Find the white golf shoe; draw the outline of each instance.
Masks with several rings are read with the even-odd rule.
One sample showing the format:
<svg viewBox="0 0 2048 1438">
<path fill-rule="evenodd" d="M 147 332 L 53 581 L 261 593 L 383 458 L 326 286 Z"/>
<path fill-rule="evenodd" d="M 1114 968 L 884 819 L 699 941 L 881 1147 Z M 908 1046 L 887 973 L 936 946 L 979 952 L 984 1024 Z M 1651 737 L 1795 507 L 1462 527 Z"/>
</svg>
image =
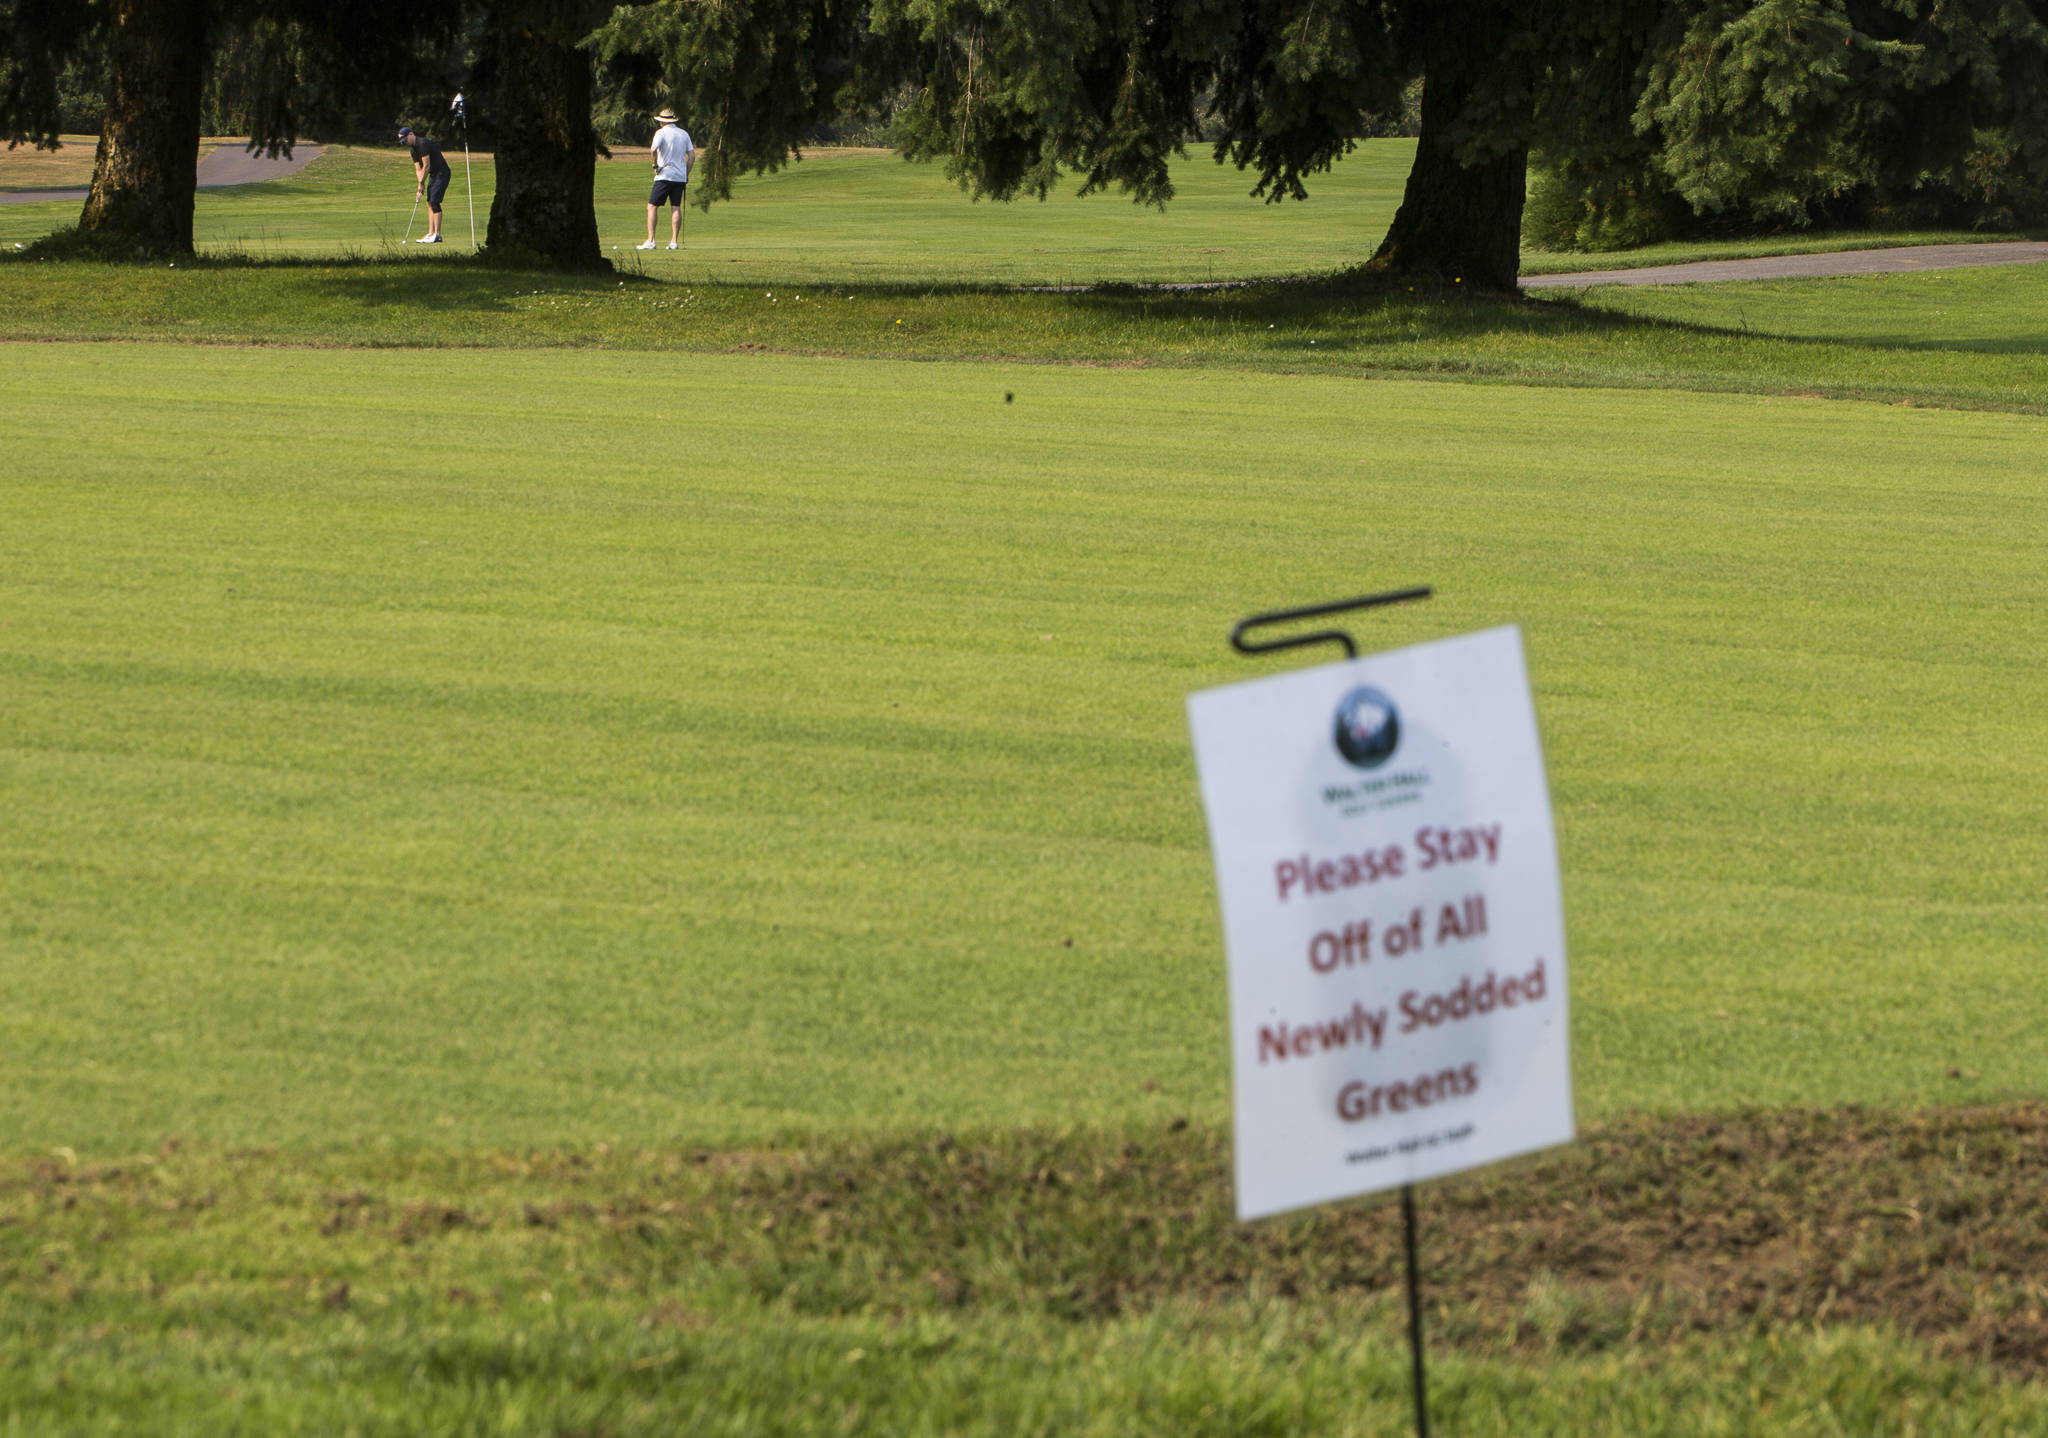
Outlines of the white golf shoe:
<svg viewBox="0 0 2048 1438">
<path fill-rule="evenodd" d="M 666 248 L 670 251 L 674 251 L 679 249 L 679 245 L 674 242 L 670 242 Z"/>
<path fill-rule="evenodd" d="M 422 244 L 438 244 L 443 242 L 441 236 L 437 235 L 429 235 L 421 238 L 416 242 Z"/>
<path fill-rule="evenodd" d="M 638 250 L 645 251 L 650 251 L 656 248 L 655 242 L 651 240 L 634 247 Z"/>
</svg>

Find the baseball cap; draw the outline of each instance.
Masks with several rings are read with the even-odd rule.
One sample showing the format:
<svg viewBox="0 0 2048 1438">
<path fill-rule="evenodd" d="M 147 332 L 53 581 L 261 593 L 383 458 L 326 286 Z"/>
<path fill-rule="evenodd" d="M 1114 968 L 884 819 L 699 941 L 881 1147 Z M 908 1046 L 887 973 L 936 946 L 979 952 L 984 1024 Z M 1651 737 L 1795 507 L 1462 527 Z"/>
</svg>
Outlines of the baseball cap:
<svg viewBox="0 0 2048 1438">
<path fill-rule="evenodd" d="M 397 138 L 402 139 L 411 138 L 414 134 L 413 129 L 409 126 L 403 126 L 399 129 Z"/>
</svg>

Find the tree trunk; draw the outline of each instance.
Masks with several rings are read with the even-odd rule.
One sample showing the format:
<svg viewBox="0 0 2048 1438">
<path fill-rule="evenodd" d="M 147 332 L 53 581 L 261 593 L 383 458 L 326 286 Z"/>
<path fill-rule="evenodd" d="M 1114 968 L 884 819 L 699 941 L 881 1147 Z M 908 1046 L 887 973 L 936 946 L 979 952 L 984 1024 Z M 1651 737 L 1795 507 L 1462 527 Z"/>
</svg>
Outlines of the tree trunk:
<svg viewBox="0 0 2048 1438">
<path fill-rule="evenodd" d="M 562 7 L 535 0 L 500 0 L 493 14 L 497 57 L 495 192 L 488 223 L 487 246 L 496 259 L 519 261 L 532 260 L 571 269 L 603 268 L 594 210 L 595 137 L 591 119 L 591 60 L 562 29 Z"/>
<path fill-rule="evenodd" d="M 1425 76 L 1418 149 L 1397 215 L 1372 263 L 1373 270 L 1509 293 L 1517 290 L 1521 220 L 1526 194 L 1527 149 L 1525 144 L 1469 164 L 1461 163 L 1461 118 L 1468 102 L 1490 98 L 1486 66 L 1473 64 L 1469 48 L 1459 61 L 1431 65 Z"/>
<path fill-rule="evenodd" d="M 202 92 L 207 66 L 205 0 L 112 0 L 109 10 L 110 97 L 98 145 L 91 188 L 78 224 L 87 235 L 156 252 L 191 253 Z"/>
</svg>

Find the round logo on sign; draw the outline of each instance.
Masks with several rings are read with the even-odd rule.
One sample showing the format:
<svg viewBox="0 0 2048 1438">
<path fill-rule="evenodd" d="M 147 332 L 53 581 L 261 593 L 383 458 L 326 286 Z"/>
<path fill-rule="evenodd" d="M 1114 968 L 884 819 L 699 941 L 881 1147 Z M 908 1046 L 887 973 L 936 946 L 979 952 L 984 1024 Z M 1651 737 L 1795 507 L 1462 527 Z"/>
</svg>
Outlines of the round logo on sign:
<svg viewBox="0 0 2048 1438">
<path fill-rule="evenodd" d="M 1380 691 L 1370 687 L 1360 687 L 1348 693 L 1338 706 L 1335 717 L 1335 744 L 1345 760 L 1362 770 L 1378 767 L 1393 754 L 1398 744 L 1400 729 L 1398 713 L 1392 701 Z"/>
</svg>

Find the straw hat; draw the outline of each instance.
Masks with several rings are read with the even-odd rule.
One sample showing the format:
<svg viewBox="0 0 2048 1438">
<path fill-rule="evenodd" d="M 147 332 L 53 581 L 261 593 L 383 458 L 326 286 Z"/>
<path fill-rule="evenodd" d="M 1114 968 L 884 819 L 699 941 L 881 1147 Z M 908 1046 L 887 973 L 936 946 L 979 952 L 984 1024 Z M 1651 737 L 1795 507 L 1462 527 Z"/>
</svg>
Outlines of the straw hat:
<svg viewBox="0 0 2048 1438">
<path fill-rule="evenodd" d="M 653 117 L 659 122 L 665 124 L 678 124 L 678 118 L 672 108 L 665 107 Z"/>
</svg>

